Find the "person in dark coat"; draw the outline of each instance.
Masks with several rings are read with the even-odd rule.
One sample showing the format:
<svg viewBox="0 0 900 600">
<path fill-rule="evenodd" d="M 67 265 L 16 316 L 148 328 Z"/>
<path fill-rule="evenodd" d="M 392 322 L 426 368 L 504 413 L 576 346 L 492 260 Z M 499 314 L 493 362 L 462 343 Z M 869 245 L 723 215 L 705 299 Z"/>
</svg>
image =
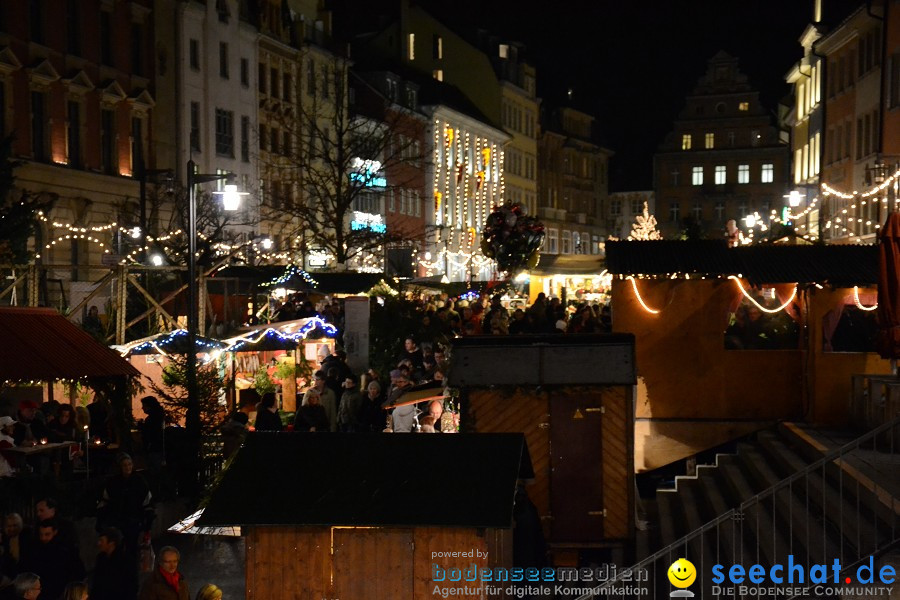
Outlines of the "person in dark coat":
<svg viewBox="0 0 900 600">
<path fill-rule="evenodd" d="M 97 512 L 97 527 L 100 532 L 108 527 L 116 527 L 122 532 L 123 538 L 121 546 L 132 563 L 136 565 L 139 546 L 143 539 L 149 536 L 150 528 L 155 516 L 150 488 L 146 481 L 140 474 L 134 473 L 133 461 L 129 455 L 123 453 L 118 456 L 118 461 L 120 472 L 108 479 L 102 493 Z"/>
<path fill-rule="evenodd" d="M 35 512 L 38 522 L 50 519 L 54 520 L 57 528 L 57 540 L 61 543 L 69 546 L 77 551 L 79 547 L 79 540 L 75 524 L 70 520 L 63 518 L 59 513 L 59 508 L 58 503 L 53 497 L 43 497 L 35 505 Z"/>
<path fill-rule="evenodd" d="M 36 543 L 36 537 L 29 528 L 25 528 L 23 518 L 17 513 L 9 513 L 5 516 L 2 539 L 0 543 L 0 579 L 5 576 L 11 579 L 15 578 L 17 574 L 23 571 L 22 566 L 28 562 L 28 558 Z"/>
<path fill-rule="evenodd" d="M 363 407 L 363 399 L 360 393 L 358 385 L 358 380 L 355 375 L 351 374 L 345 378 L 343 385 L 344 391 L 341 397 L 340 405 L 338 411 L 338 422 L 339 430 L 343 432 L 358 432 L 363 430 L 362 427 L 363 417 L 362 413 Z"/>
<path fill-rule="evenodd" d="M 294 431 L 319 432 L 327 432 L 331 431 L 330 423 L 327 413 L 320 402 L 320 394 L 315 388 L 311 388 L 306 394 L 307 403 L 300 406 L 295 415 Z"/>
<path fill-rule="evenodd" d="M 188 585 L 185 579 L 178 569 L 180 554 L 176 548 L 169 546 L 165 546 L 160 551 L 158 559 L 158 566 L 143 583 L 139 596 L 139 600 L 190 600 L 190 595 Z"/>
<path fill-rule="evenodd" d="M 161 470 L 164 460 L 164 445 L 165 411 L 156 398 L 152 396 L 147 396 L 141 399 L 142 409 L 146 416 L 138 425 L 144 450 L 147 455 L 148 467 L 153 470 Z"/>
<path fill-rule="evenodd" d="M 33 572 L 41 578 L 41 596 L 51 599 L 60 598 L 68 582 L 82 580 L 85 576 L 85 569 L 77 549 L 61 542 L 57 537 L 58 531 L 56 519 L 45 519 L 38 524 L 39 542 L 25 567 L 25 571 Z"/>
<path fill-rule="evenodd" d="M 56 442 L 75 441 L 75 417 L 74 410 L 71 405 L 66 404 L 62 404 L 57 411 L 56 417 L 48 423 L 47 427 L 49 432 L 49 441 Z"/>
<path fill-rule="evenodd" d="M 255 423 L 255 431 L 270 431 L 279 432 L 283 430 L 283 426 L 276 405 L 276 398 L 274 393 L 269 392 L 264 394 L 257 408 L 257 415 Z"/>
<path fill-rule="evenodd" d="M 129 561 L 121 547 L 122 541 L 122 533 L 114 527 L 103 529 L 97 541 L 98 554 L 96 558 L 95 567 L 90 578 L 90 599 L 95 600 L 133 600 L 137 592 L 137 573 L 136 566 Z"/>
</svg>

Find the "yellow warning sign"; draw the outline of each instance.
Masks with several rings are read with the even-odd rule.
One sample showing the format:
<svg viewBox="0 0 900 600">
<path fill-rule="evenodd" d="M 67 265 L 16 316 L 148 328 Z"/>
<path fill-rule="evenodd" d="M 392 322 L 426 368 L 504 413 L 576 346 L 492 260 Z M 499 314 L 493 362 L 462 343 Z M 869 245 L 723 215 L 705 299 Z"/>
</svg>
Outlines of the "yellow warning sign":
<svg viewBox="0 0 900 600">
<path fill-rule="evenodd" d="M 580 409 L 577 408 L 573 417 L 573 419 L 582 419 L 585 417 L 584 416 Z"/>
</svg>

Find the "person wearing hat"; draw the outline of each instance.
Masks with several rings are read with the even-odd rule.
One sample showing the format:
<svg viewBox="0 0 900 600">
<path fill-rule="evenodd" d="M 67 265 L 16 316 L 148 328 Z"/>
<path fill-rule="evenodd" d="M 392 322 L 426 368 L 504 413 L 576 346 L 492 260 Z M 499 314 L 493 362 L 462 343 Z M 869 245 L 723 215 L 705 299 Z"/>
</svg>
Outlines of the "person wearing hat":
<svg viewBox="0 0 900 600">
<path fill-rule="evenodd" d="M 18 408 L 17 422 L 14 424 L 13 436 L 16 446 L 32 446 L 38 443 L 41 438 L 47 438 L 49 433 L 44 422 L 37 415 L 38 403 L 28 399 L 20 401 Z"/>
<path fill-rule="evenodd" d="M 343 385 L 344 391 L 342 395 L 338 412 L 338 423 L 339 431 L 344 432 L 358 432 L 362 430 L 361 423 L 362 419 L 361 417 L 363 402 L 362 396 L 359 390 L 357 377 L 351 373 L 344 378 Z"/>
</svg>

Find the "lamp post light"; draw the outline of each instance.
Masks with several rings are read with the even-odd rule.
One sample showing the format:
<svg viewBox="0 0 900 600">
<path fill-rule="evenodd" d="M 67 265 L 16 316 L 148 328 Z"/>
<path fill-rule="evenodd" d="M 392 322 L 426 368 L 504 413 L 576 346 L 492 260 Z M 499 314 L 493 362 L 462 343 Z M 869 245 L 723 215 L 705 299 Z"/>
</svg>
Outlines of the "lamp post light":
<svg viewBox="0 0 900 600">
<path fill-rule="evenodd" d="M 227 211 L 233 211 L 239 208 L 241 197 L 246 192 L 238 192 L 236 185 L 232 183 L 235 177 L 233 173 L 206 174 L 195 173 L 196 165 L 192 159 L 187 162 L 187 183 L 189 200 L 188 213 L 188 261 L 187 314 L 188 354 L 186 378 L 187 382 L 188 404 L 185 418 L 188 440 L 191 445 L 189 457 L 199 468 L 200 448 L 200 406 L 197 385 L 196 360 L 196 340 L 198 321 L 196 262 L 197 215 L 196 198 L 196 185 L 221 180 L 228 180 L 222 192 L 213 192 L 222 196 L 223 208 Z M 191 469 L 191 476 L 195 485 L 200 471 Z"/>
</svg>

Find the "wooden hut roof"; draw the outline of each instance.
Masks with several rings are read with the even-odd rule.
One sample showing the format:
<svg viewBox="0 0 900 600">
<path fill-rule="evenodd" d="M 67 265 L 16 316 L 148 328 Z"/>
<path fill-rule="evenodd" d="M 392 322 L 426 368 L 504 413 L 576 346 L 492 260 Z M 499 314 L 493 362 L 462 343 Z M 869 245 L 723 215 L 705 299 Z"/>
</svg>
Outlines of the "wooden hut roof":
<svg viewBox="0 0 900 600">
<path fill-rule="evenodd" d="M 492 434 L 379 434 L 251 433 L 220 481 L 197 525 L 203 526 L 246 525 L 255 526 L 388 526 L 511 527 L 514 496 L 518 479 L 534 477 L 524 435 L 516 433 Z"/>
<path fill-rule="evenodd" d="M 714 276 L 741 275 L 754 285 L 780 283 L 810 283 L 831 284 L 837 287 L 873 284 L 877 282 L 878 264 L 878 250 L 876 245 L 789 245 L 765 244 L 728 248 L 725 240 L 681 241 L 660 240 L 656 241 L 616 241 L 606 243 L 606 265 L 611 274 L 663 276 L 680 273 Z"/>
<path fill-rule="evenodd" d="M 87 333 L 55 310 L 47 308 L 25 308 L 5 307 L 0 310 L 0 380 L 20 381 L 25 380 L 47 380 L 139 376 L 139 372 L 116 352 L 98 342 Z"/>
</svg>

